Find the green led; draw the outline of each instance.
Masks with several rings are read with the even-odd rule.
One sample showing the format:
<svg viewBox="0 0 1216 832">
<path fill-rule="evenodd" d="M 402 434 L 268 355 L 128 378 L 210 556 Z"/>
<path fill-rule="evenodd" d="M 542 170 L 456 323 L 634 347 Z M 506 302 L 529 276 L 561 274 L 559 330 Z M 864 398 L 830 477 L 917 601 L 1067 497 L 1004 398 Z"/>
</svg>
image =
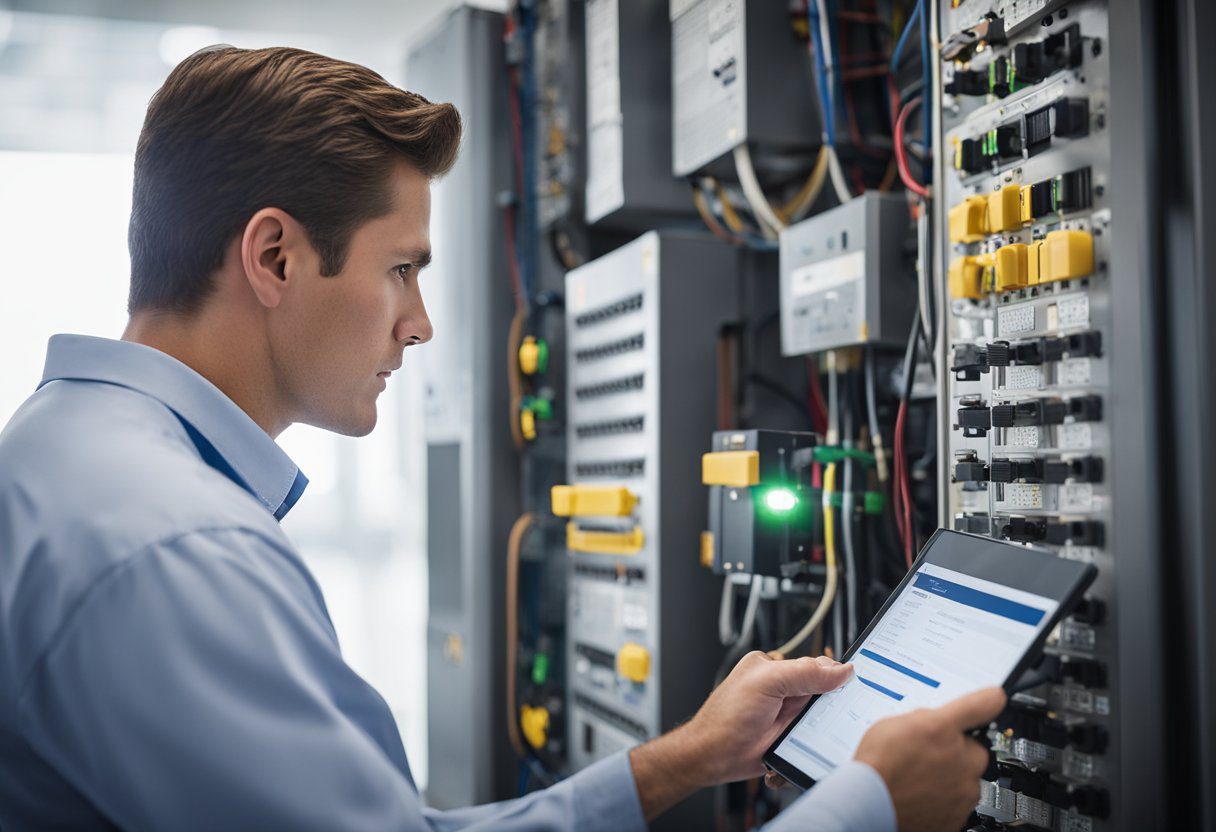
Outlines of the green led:
<svg viewBox="0 0 1216 832">
<path fill-rule="evenodd" d="M 768 508 L 775 512 L 787 512 L 796 507 L 798 500 L 795 494 L 788 489 L 780 488 L 769 490 L 765 496 L 765 503 Z"/>
<path fill-rule="evenodd" d="M 549 658 L 545 653 L 536 654 L 533 664 L 531 677 L 534 685 L 542 685 L 547 681 L 549 669 Z"/>
</svg>

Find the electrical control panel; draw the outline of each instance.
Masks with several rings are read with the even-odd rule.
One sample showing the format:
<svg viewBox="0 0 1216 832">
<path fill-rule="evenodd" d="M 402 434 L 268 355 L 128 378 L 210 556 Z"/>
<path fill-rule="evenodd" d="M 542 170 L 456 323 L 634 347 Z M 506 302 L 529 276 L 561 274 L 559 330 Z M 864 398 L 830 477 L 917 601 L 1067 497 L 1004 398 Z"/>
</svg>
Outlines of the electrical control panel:
<svg viewBox="0 0 1216 832">
<path fill-rule="evenodd" d="M 866 343 L 898 343 L 906 339 L 916 302 L 916 280 L 906 250 L 911 228 L 907 202 L 903 196 L 870 191 L 846 203 L 786 228 L 780 235 L 781 332 L 783 355 L 800 355 Z"/>
<path fill-rule="evenodd" d="M 1117 541 L 1110 539 L 1111 495 L 1119 460 L 1110 432 L 1112 313 L 1108 269 L 1112 213 L 1108 190 L 1112 139 L 1106 125 L 1111 92 L 1107 10 L 1105 2 L 1023 3 L 942 0 L 939 6 L 942 52 L 938 98 L 942 137 L 936 195 L 941 205 L 934 243 L 940 250 L 944 340 L 942 416 L 945 454 L 943 480 L 948 522 L 958 529 L 1043 547 L 1099 566 L 1099 576 L 1080 611 L 1064 621 L 1050 637 L 1048 652 L 1060 668 L 1049 683 L 1016 697 L 993 740 L 1000 761 L 996 778 L 985 782 L 978 813 L 999 826 L 1083 832 L 1120 828 L 1112 795 L 1119 769 L 1117 636 L 1109 610 L 1114 598 Z"/>
<path fill-rule="evenodd" d="M 807 100 L 809 86 L 790 79 L 808 78 L 809 65 L 806 53 L 790 33 L 788 5 L 764 0 L 671 0 L 672 42 L 672 92 L 673 172 L 677 177 L 692 174 L 745 142 L 780 150 L 807 149 L 818 141 L 819 125 Z"/>
<path fill-rule="evenodd" d="M 691 211 L 692 203 L 688 186 L 671 176 L 671 87 L 655 81 L 671 76 L 670 22 L 666 6 L 660 3 L 630 3 L 619 0 L 589 0 L 586 4 L 587 144 L 586 221 L 613 228 L 646 227 Z"/>
<path fill-rule="evenodd" d="M 710 689 L 720 654 L 715 621 L 719 583 L 699 563 L 699 539 L 706 522 L 705 498 L 696 485 L 705 436 L 714 429 L 716 382 L 711 356 L 720 328 L 736 316 L 739 250 L 689 233 L 651 232 L 567 274 L 568 392 L 568 483 L 553 492 L 553 513 L 566 519 L 569 562 L 568 605 L 569 728 L 571 768 L 579 769 L 614 752 L 658 735 L 691 715 Z"/>
</svg>

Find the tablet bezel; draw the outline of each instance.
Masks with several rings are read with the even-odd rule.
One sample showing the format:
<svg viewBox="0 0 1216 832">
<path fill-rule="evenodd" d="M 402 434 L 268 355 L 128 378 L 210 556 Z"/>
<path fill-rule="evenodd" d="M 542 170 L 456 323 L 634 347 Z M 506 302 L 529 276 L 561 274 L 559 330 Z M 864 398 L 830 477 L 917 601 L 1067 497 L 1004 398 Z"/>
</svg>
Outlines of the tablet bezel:
<svg viewBox="0 0 1216 832">
<path fill-rule="evenodd" d="M 1069 613 L 1096 577 L 1097 569 L 1091 564 L 1061 558 L 1052 552 L 945 529 L 938 529 L 926 544 L 908 572 L 864 630 L 845 653 L 841 661 L 848 662 L 925 562 L 982 579 L 1056 600 L 1058 605 L 1045 627 L 1041 630 L 1002 685 L 1007 691 L 1037 659 L 1048 636 L 1063 617 Z M 802 789 L 810 789 L 816 781 L 777 753 L 777 749 L 818 699 L 818 695 L 811 698 L 765 753 L 763 760 L 766 767 Z M 1026 569 L 1025 556 L 1040 558 L 1041 568 Z M 962 556 L 955 546 L 968 546 L 968 554 Z M 984 568 L 983 574 L 974 570 L 978 564 Z M 1060 590 L 1066 582 L 1067 590 L 1062 596 Z M 1016 558 L 1024 558 L 1021 563 L 1012 563 Z"/>
</svg>

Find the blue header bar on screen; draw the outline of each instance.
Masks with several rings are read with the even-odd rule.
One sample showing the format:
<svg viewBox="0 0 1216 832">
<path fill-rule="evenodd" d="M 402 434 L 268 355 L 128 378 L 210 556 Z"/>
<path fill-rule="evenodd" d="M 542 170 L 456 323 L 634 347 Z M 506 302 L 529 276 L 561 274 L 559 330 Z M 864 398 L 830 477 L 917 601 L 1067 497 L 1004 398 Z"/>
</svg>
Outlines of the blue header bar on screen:
<svg viewBox="0 0 1216 832">
<path fill-rule="evenodd" d="M 1046 615 L 1045 611 L 966 586 L 919 572 L 914 583 L 915 587 L 958 603 L 1032 626 L 1037 626 Z"/>
</svg>

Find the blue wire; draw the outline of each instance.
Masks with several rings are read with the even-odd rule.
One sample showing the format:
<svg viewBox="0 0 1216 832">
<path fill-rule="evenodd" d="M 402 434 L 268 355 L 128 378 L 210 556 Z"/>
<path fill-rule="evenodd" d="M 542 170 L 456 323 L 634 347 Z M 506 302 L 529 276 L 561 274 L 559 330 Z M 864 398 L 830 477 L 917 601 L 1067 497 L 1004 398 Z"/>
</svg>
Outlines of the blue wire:
<svg viewBox="0 0 1216 832">
<path fill-rule="evenodd" d="M 931 121 L 932 109 L 930 105 L 931 81 L 930 31 L 928 12 L 922 12 L 921 27 L 921 47 L 923 80 L 921 113 L 924 135 L 924 143 L 927 157 L 932 154 L 932 138 Z M 922 6 L 925 0 L 918 0 L 918 6 Z"/>
<path fill-rule="evenodd" d="M 896 73 L 904 47 L 910 34 L 921 19 L 923 0 L 919 0 L 905 25 L 897 42 L 893 52 L 890 64 L 890 71 L 893 76 Z"/>
<path fill-rule="evenodd" d="M 817 83 L 824 110 L 824 130 L 828 146 L 835 146 L 834 114 L 834 101 L 827 83 L 827 73 L 823 50 L 823 45 L 818 24 L 819 19 L 817 6 L 814 0 L 809 0 L 808 8 L 811 18 L 810 29 L 815 55 Z"/>
</svg>

